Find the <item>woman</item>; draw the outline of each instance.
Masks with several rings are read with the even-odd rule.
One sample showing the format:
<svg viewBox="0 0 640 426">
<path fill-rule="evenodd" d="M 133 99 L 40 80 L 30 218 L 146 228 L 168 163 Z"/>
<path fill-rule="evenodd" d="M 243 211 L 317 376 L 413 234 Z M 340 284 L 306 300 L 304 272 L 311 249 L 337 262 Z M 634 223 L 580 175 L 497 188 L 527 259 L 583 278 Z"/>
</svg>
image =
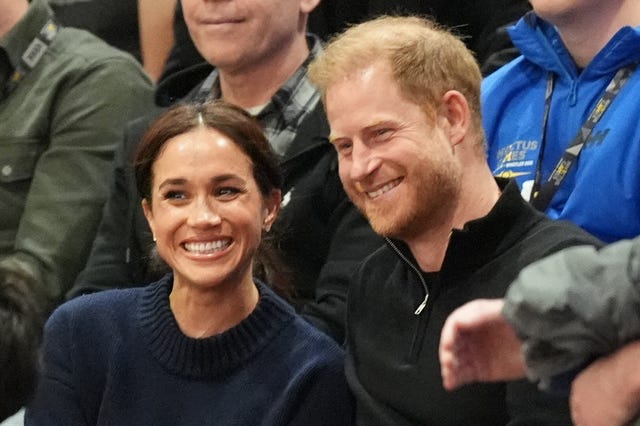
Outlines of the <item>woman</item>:
<svg viewBox="0 0 640 426">
<path fill-rule="evenodd" d="M 220 101 L 206 104 L 182 105 L 171 109 L 153 123 L 143 138 L 136 158 L 135 171 L 144 210 L 160 255 L 173 272 L 148 287 L 106 291 L 67 302 L 54 312 L 45 329 L 43 371 L 35 398 L 27 409 L 25 424 L 107 424 L 166 425 L 351 424 L 351 401 L 343 373 L 343 353 L 339 346 L 296 316 L 295 312 L 264 284 L 253 279 L 253 262 L 262 236 L 275 220 L 281 199 L 280 182 L 276 161 L 258 124 L 241 110 Z"/>
</svg>

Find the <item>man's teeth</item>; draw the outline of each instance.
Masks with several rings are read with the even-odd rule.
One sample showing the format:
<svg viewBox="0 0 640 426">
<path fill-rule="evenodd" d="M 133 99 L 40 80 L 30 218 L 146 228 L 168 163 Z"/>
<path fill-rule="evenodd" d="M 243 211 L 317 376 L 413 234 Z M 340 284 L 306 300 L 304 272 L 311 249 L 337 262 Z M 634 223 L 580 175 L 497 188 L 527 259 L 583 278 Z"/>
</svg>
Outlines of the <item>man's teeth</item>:
<svg viewBox="0 0 640 426">
<path fill-rule="evenodd" d="M 375 198 L 385 193 L 393 188 L 398 185 L 399 181 L 400 180 L 396 180 L 385 185 L 379 189 L 375 191 L 371 192 L 367 192 L 368 196 L 371 198 Z"/>
<path fill-rule="evenodd" d="M 228 239 L 211 242 L 187 243 L 184 244 L 185 249 L 190 252 L 198 254 L 207 254 L 222 250 L 229 246 L 230 240 Z"/>
</svg>

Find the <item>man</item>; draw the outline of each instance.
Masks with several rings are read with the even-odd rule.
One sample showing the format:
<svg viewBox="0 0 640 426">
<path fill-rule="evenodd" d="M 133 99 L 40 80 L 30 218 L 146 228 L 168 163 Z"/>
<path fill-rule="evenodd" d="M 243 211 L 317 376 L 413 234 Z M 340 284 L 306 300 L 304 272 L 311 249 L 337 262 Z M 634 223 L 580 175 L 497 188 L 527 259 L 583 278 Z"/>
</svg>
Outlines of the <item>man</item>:
<svg viewBox="0 0 640 426">
<path fill-rule="evenodd" d="M 99 221 L 107 190 L 106 180 L 110 171 L 114 148 L 129 117 L 140 114 L 152 104 L 151 82 L 133 58 L 109 46 L 86 32 L 59 26 L 44 0 L 0 0 L 0 321 L 2 328 L 0 343 L 3 372 L 0 382 L 0 418 L 18 409 L 29 393 L 43 318 L 62 297 L 84 264 Z"/>
<path fill-rule="evenodd" d="M 167 80 L 156 96 L 167 104 L 184 95 L 173 89 L 197 86 L 185 99 L 223 98 L 251 112 L 262 124 L 271 145 L 280 156 L 285 185 L 283 206 L 270 235 L 284 260 L 293 288 L 293 301 L 308 320 L 341 343 L 344 338 L 344 314 L 348 280 L 356 264 L 382 243 L 344 193 L 337 172 L 336 154 L 327 138 L 329 132 L 319 94 L 306 77 L 307 63 L 321 51 L 317 38 L 305 34 L 307 16 L 320 0 L 238 0 L 223 2 L 182 0 L 182 10 L 193 41 L 208 64 L 187 70 Z M 135 189 L 130 159 L 147 119 L 130 126 L 129 138 L 118 154 L 116 178 L 89 261 L 70 296 L 113 287 L 139 285 L 150 282 L 157 272 L 149 258 L 149 249 L 153 244 Z M 282 278 L 282 270 L 276 268 Z M 277 284 L 280 280 L 270 279 Z"/>
<path fill-rule="evenodd" d="M 572 225 L 547 219 L 523 201 L 514 182 L 495 181 L 486 163 L 479 102 L 481 74 L 473 56 L 460 40 L 428 21 L 417 18 L 384 17 L 353 27 L 330 43 L 310 69 L 310 76 L 322 92 L 331 129 L 331 141 L 338 153 L 340 177 L 349 197 L 365 214 L 376 232 L 386 237 L 387 246 L 379 249 L 358 268 L 349 292 L 347 315 L 347 349 L 346 374 L 357 401 L 358 424 L 429 425 L 570 424 L 566 399 L 543 394 L 526 381 L 468 386 L 450 394 L 441 386 L 438 346 L 441 328 L 448 314 L 460 304 L 475 298 L 502 295 L 521 267 L 561 248 L 578 243 L 597 244 L 597 240 Z"/>
<path fill-rule="evenodd" d="M 640 60 L 640 9 L 635 0 L 620 0 L 604 3 L 590 0 L 560 1 L 531 0 L 534 13 L 526 15 L 510 32 L 514 43 L 523 55 L 487 78 L 482 85 L 482 101 L 485 127 L 489 144 L 488 160 L 494 175 L 516 178 L 521 188 L 523 196 L 552 218 L 570 220 L 606 242 L 635 237 L 640 234 L 640 170 L 637 166 L 640 156 L 640 126 L 628 117 L 640 116 L 640 105 L 637 101 L 640 78 L 636 65 Z"/>
<path fill-rule="evenodd" d="M 600 250 L 589 247 L 571 247 L 525 268 L 511 286 L 504 299 L 472 301 L 455 310 L 447 320 L 442 332 L 440 351 L 444 384 L 449 390 L 470 382 L 503 380 L 525 376 L 556 392 L 567 392 L 570 388 L 572 417 L 576 425 L 611 426 L 628 424 L 635 416 L 640 425 L 640 371 L 637 367 L 640 350 L 640 239 L 618 241 Z"/>
</svg>

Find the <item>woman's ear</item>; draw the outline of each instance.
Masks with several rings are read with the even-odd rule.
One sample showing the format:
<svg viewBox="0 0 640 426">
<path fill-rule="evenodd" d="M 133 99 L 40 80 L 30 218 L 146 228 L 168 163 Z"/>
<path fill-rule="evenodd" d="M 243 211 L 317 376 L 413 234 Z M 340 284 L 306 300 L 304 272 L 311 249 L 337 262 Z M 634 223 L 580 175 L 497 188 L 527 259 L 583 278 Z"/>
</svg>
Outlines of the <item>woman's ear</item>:
<svg viewBox="0 0 640 426">
<path fill-rule="evenodd" d="M 316 8 L 319 4 L 321 0 L 300 0 L 300 12 L 307 14 L 308 14 Z"/>
<path fill-rule="evenodd" d="M 453 147 L 464 139 L 468 132 L 470 124 L 470 109 L 467 101 L 463 94 L 455 90 L 450 90 L 443 95 L 441 105 L 438 111 L 439 116 L 446 127 L 446 131 Z"/>
<path fill-rule="evenodd" d="M 263 224 L 262 226 L 265 231 L 268 232 L 275 221 L 277 217 L 280 207 L 282 199 L 281 191 L 277 189 L 273 189 L 269 195 L 264 198 Z"/>
<path fill-rule="evenodd" d="M 146 200 L 148 199 L 143 199 L 141 203 L 143 211 L 143 212 L 151 230 L 154 237 L 154 242 L 155 240 L 155 235 L 156 235 L 154 223 L 153 212 L 150 203 Z"/>
</svg>

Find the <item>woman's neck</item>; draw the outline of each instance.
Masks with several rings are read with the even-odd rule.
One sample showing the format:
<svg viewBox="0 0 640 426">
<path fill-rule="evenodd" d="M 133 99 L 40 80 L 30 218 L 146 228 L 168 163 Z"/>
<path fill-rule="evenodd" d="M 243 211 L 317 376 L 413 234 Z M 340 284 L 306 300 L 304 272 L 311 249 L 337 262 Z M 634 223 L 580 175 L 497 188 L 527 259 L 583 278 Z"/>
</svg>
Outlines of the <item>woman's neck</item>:
<svg viewBox="0 0 640 426">
<path fill-rule="evenodd" d="M 180 285 L 174 280 L 174 285 L 169 297 L 171 309 L 182 332 L 186 335 L 193 338 L 203 338 L 221 333 L 235 326 L 251 314 L 258 302 L 259 296 L 258 290 L 250 275 L 239 284 L 224 284 L 209 288 L 201 288 L 193 286 Z"/>
</svg>

